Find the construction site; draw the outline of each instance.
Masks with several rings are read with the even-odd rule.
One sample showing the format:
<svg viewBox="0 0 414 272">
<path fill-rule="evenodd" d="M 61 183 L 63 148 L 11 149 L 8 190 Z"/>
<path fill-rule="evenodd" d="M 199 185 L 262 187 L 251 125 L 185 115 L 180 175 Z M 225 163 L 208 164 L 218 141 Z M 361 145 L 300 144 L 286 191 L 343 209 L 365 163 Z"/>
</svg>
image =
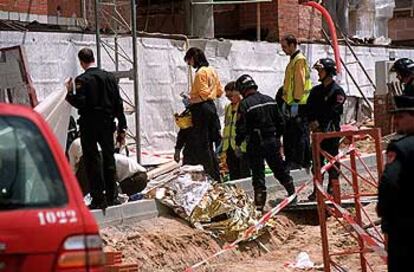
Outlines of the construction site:
<svg viewBox="0 0 414 272">
<path fill-rule="evenodd" d="M 402 94 L 404 87 L 390 69 L 396 60 L 402 58 L 414 59 L 414 0 L 351 0 L 342 8 L 330 9 L 329 1 L 263 0 L 0 0 L 0 102 L 25 105 L 35 110 L 46 120 L 66 155 L 83 193 L 86 206 L 91 202 L 85 171 L 81 163 L 80 141 L 76 121 L 78 113 L 65 99 L 67 77 L 75 78 L 83 72 L 77 58 L 79 49 L 87 47 L 95 52 L 96 66 L 112 73 L 118 81 L 127 123 L 126 143 L 116 151 L 138 166 L 134 169 L 120 170 L 117 165 L 118 176 L 141 173 L 140 180 L 145 180 L 144 186 L 119 182 L 119 199 L 122 204 L 91 211 L 98 224 L 106 259 L 104 271 L 298 271 L 376 271 L 387 271 L 387 252 L 380 218 L 377 213 L 378 189 L 385 164 L 385 150 L 396 134 L 391 110 L 395 107 L 393 98 Z M 336 62 L 335 80 L 346 95 L 339 130 L 327 133 L 313 131 L 310 135 L 312 166 L 289 170 L 296 192 L 287 196 L 284 186 L 274 176 L 268 165 L 265 171 L 267 199 L 263 210 L 256 210 L 255 191 L 251 176 L 231 180 L 228 167 L 219 154 L 221 182 L 213 179 L 201 165 L 186 165 L 175 155 L 178 130 L 175 117 L 186 110 L 182 95 L 191 93 L 195 72 L 186 59 L 186 51 L 194 47 L 201 49 L 218 75 L 223 86 L 246 73 L 253 77 L 259 92 L 274 98 L 279 88 L 284 85 L 285 71 L 290 60 L 281 42 L 286 34 L 293 34 L 299 42 L 298 46 L 310 67 L 320 59 L 329 58 Z M 214 101 L 223 130 L 228 99 L 223 95 Z M 331 155 L 323 149 L 322 141 L 333 138 L 339 139 L 339 153 Z M 327 176 L 333 168 L 338 172 L 338 183 L 328 189 Z M 310 80 L 314 86 L 319 84 L 318 73 L 311 68 Z M 314 190 L 316 199 L 307 199 Z M 0 272 L 2 262 L 0 246 Z"/>
</svg>

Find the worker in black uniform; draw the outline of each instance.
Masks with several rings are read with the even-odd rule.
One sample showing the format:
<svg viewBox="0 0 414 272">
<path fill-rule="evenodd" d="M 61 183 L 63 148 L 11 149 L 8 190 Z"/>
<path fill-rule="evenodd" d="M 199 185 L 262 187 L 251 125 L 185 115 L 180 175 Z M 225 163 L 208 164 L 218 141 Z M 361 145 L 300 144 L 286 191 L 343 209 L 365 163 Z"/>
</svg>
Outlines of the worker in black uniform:
<svg viewBox="0 0 414 272">
<path fill-rule="evenodd" d="M 394 111 L 394 119 L 396 130 L 399 135 L 388 145 L 386 155 L 386 164 L 379 185 L 377 211 L 381 221 L 381 226 L 385 236 L 386 246 L 388 253 L 388 271 L 393 272 L 410 271 L 408 267 L 412 266 L 412 256 L 414 241 L 413 227 L 414 223 L 414 214 L 412 208 L 412 201 L 414 189 L 413 177 L 414 153 L 414 96 L 395 96 L 396 109 Z"/>
<path fill-rule="evenodd" d="M 116 186 L 115 182 L 116 178 L 116 171 L 114 155 L 114 133 L 117 129 L 117 142 L 123 144 L 125 141 L 125 131 L 127 127 L 126 120 L 123 110 L 123 102 L 120 96 L 118 85 L 116 79 L 112 74 L 94 66 L 95 61 L 93 51 L 89 48 L 84 48 L 79 51 L 78 56 L 81 67 L 86 71 L 75 79 L 75 91 L 72 85 L 72 79 L 68 80 L 65 85 L 68 91 L 66 99 L 71 105 L 78 109 L 80 134 L 81 142 L 85 164 L 90 185 L 92 201 L 90 207 L 91 209 L 102 208 L 118 204 Z M 103 170 L 100 166 L 100 157 L 97 144 L 99 143 L 102 151 L 102 160 Z M 119 123 L 117 127 L 115 123 L 115 117 Z"/>
<path fill-rule="evenodd" d="M 397 77 L 402 84 L 404 84 L 403 95 L 405 95 L 414 96 L 414 61 L 410 59 L 406 58 L 402 58 L 395 61 L 395 62 L 392 67 L 391 66 L 390 72 L 395 72 L 397 75 Z"/>
<path fill-rule="evenodd" d="M 247 155 L 252 173 L 255 203 L 257 210 L 262 211 L 266 203 L 265 166 L 265 160 L 275 176 L 285 188 L 289 195 L 295 194 L 295 190 L 292 178 L 289 173 L 282 158 L 280 151 L 281 147 L 280 138 L 283 133 L 284 127 L 284 120 L 274 99 L 257 91 L 258 87 L 252 77 L 248 75 L 243 75 L 237 79 L 235 88 L 240 92 L 243 97 L 238 110 L 238 120 L 236 123 L 236 154 L 241 152 L 241 145 L 246 139 L 247 143 Z"/>
<path fill-rule="evenodd" d="M 333 79 L 336 74 L 336 64 L 331 58 L 322 58 L 315 63 L 313 67 L 318 73 L 320 84 L 312 88 L 307 103 L 307 114 L 310 130 L 313 132 L 329 132 L 340 131 L 340 123 L 343 112 L 343 106 L 346 99 L 346 96 L 342 88 Z M 321 149 L 333 156 L 338 155 L 339 143 L 339 138 L 330 138 L 322 141 L 320 145 Z M 335 167 L 331 167 L 328 172 L 329 176 L 328 193 L 332 194 L 332 185 L 334 182 L 338 182 L 339 173 Z M 309 197 L 309 200 L 315 200 L 315 189 Z M 324 165 L 324 156 L 321 156 L 321 165 Z M 339 163 L 334 164 L 339 168 Z"/>
</svg>

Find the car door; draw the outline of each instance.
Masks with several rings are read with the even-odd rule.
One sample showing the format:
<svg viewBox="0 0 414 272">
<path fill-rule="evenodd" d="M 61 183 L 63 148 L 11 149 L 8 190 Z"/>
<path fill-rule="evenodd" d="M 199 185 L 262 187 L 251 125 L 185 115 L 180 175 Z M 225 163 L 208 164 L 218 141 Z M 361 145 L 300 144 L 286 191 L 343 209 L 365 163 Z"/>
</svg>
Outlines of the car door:
<svg viewBox="0 0 414 272">
<path fill-rule="evenodd" d="M 67 238 L 77 234 L 84 234 L 86 230 L 84 225 L 85 209 L 82 205 L 79 189 L 74 190 L 67 182 L 62 174 L 62 168 L 55 162 L 60 160 L 50 143 L 36 118 L 31 117 L 29 110 L 16 111 L 22 107 L 0 105 L 0 272 L 19 271 L 52 271 L 56 265 L 57 260 Z M 96 224 L 92 221 L 90 231 L 98 233 Z"/>
</svg>

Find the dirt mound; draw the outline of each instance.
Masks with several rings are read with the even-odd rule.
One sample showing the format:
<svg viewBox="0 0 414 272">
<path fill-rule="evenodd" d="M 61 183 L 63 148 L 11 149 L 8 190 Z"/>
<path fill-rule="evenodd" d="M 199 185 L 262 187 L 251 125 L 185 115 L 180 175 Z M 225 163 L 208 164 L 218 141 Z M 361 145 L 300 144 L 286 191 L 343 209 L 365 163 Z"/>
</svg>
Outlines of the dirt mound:
<svg viewBox="0 0 414 272">
<path fill-rule="evenodd" d="M 122 251 L 125 262 L 138 263 L 140 267 L 140 271 L 182 271 L 187 267 L 196 263 L 210 256 L 220 250 L 223 245 L 220 241 L 215 240 L 211 235 L 195 229 L 191 227 L 185 222 L 175 218 L 162 217 L 124 226 L 107 227 L 101 230 L 101 234 L 106 244 L 105 251 Z M 271 232 L 263 234 L 258 240 L 241 244 L 239 250 L 224 254 L 213 262 L 221 263 L 229 261 L 233 262 L 244 261 L 257 258 L 263 255 L 268 251 L 274 251 L 287 241 L 296 228 L 295 224 L 285 216 L 276 216 L 275 225 Z M 208 265 L 203 269 L 209 269 Z"/>
</svg>

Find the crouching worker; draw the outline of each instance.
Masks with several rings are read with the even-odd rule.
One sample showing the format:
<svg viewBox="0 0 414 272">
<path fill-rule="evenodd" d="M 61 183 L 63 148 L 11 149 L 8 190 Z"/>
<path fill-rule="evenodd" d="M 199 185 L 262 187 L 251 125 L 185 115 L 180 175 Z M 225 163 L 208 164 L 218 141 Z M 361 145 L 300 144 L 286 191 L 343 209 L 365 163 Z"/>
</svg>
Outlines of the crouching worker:
<svg viewBox="0 0 414 272">
<path fill-rule="evenodd" d="M 322 83 L 312 88 L 308 100 L 308 107 L 307 111 L 309 126 L 310 130 L 314 132 L 331 132 L 340 131 L 340 123 L 343 112 L 343 106 L 346 99 L 345 93 L 341 87 L 333 79 L 336 74 L 336 64 L 331 58 L 322 58 L 315 63 L 313 67 L 318 71 L 319 81 Z M 320 145 L 321 149 L 333 156 L 337 155 L 339 151 L 339 138 L 329 138 L 322 141 Z M 338 180 L 339 174 L 338 170 L 340 166 L 340 163 L 335 163 L 335 167 L 331 167 L 328 171 L 329 175 L 329 181 L 327 189 L 328 193 L 332 195 L 334 186 L 339 186 L 339 182 Z M 312 194 L 307 198 L 311 201 L 315 201 L 316 197 L 315 189 Z M 320 157 L 322 167 L 324 164 L 324 156 Z"/>
<path fill-rule="evenodd" d="M 116 153 L 114 154 L 116 170 L 116 182 L 118 183 L 122 193 L 130 196 L 140 192 L 146 188 L 148 179 L 146 169 L 137 163 L 134 159 L 121 154 Z M 88 179 L 85 162 L 83 157 L 82 148 L 78 137 L 71 145 L 68 152 L 70 164 L 81 186 L 84 195 L 90 193 L 90 183 Z"/>
<path fill-rule="evenodd" d="M 289 173 L 282 158 L 280 151 L 281 146 L 280 139 L 284 129 L 284 121 L 282 116 L 274 99 L 257 91 L 258 87 L 252 77 L 248 75 L 243 75 L 237 79 L 235 88 L 240 92 L 243 97 L 238 110 L 238 120 L 236 124 L 236 152 L 240 152 L 240 147 L 243 141 L 247 140 L 247 153 L 251 170 L 254 190 L 254 197 L 257 210 L 262 211 L 266 203 L 265 166 L 265 160 L 275 176 L 285 188 L 289 195 L 293 195 L 295 191 L 293 180 Z"/>
</svg>

